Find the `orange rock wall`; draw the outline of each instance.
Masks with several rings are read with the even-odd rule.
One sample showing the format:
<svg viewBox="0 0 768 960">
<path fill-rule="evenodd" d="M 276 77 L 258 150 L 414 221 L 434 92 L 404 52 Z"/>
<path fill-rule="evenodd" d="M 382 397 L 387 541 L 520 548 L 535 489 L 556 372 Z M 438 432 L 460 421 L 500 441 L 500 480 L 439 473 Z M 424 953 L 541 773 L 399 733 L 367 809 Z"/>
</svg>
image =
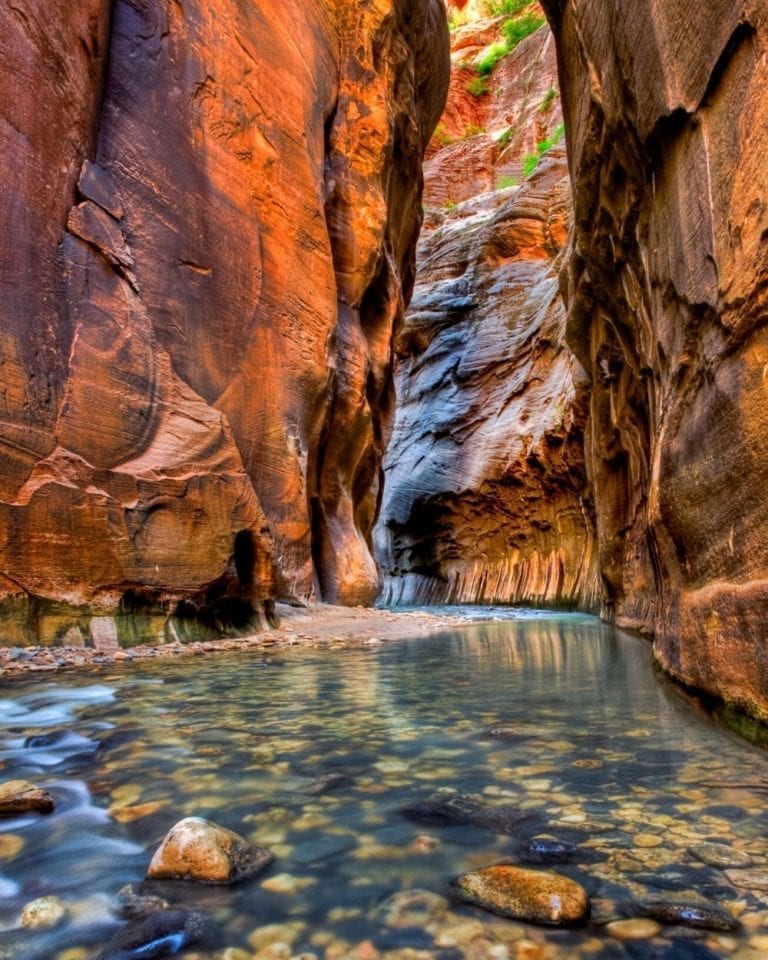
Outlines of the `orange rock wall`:
<svg viewBox="0 0 768 960">
<path fill-rule="evenodd" d="M 674 676 L 768 720 L 768 333 L 768 164 L 768 7 L 763 0 L 719 0 L 706 4 L 665 0 L 626 0 L 610 5 L 570 0 L 548 0 L 545 4 L 557 37 L 575 202 L 575 229 L 564 286 L 569 308 L 569 342 L 590 372 L 592 386 L 587 458 L 597 506 L 601 569 L 616 622 L 653 634 L 657 658 Z"/>
<path fill-rule="evenodd" d="M 126 600 L 213 609 L 281 596 L 310 597 L 319 588 L 326 599 L 355 603 L 372 599 L 377 575 L 369 550 L 381 455 L 391 408 L 390 343 L 412 283 L 413 248 L 420 223 L 421 157 L 445 99 L 448 64 L 445 12 L 440 0 L 288 0 L 244 5 L 231 0 L 94 0 L 53 6 L 37 0 L 20 0 L 0 11 L 0 76 L 4 188 L 0 197 L 0 355 L 3 367 L 0 421 L 0 580 L 4 594 L 113 608 Z"/>
</svg>

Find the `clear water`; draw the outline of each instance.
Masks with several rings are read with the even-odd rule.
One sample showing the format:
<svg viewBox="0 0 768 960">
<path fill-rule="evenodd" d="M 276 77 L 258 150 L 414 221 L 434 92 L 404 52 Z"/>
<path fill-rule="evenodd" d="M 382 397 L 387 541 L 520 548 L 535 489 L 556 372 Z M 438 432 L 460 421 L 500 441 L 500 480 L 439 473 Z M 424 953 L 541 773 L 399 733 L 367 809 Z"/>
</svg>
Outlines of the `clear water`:
<svg viewBox="0 0 768 960">
<path fill-rule="evenodd" d="M 100 674 L 66 674 L 58 682 L 8 682 L 0 693 L 2 779 L 27 778 L 54 791 L 60 802 L 53 816 L 3 821 L 0 845 L 0 955 L 20 960 L 93 958 L 121 923 L 114 915 L 117 890 L 142 878 L 152 853 L 168 828 L 184 815 L 206 816 L 274 850 L 277 860 L 265 875 L 227 890 L 182 883 L 152 885 L 174 904 L 205 907 L 216 917 L 219 941 L 178 956 L 219 958 L 226 947 L 245 949 L 248 957 L 269 942 L 291 941 L 291 955 L 309 951 L 319 958 L 524 958 L 662 958 L 670 960 L 723 957 L 767 935 L 768 894 L 731 887 L 723 872 L 697 861 L 686 851 L 697 840 L 717 840 L 749 852 L 758 868 L 767 862 L 768 815 L 765 755 L 697 714 L 654 679 L 647 644 L 579 615 L 534 615 L 489 623 L 470 623 L 459 631 L 363 649 L 258 652 L 153 664 Z M 571 842 L 581 850 L 569 864 L 544 866 L 580 879 L 594 900 L 593 923 L 581 930 L 551 930 L 520 924 L 450 901 L 448 882 L 467 869 L 518 858 L 527 840 L 541 833 Z M 631 903 L 643 893 L 704 896 L 741 915 L 744 930 L 727 936 L 672 927 L 650 940 L 624 943 L 605 931 L 607 921 L 636 912 Z M 532 814 L 510 835 L 469 825 L 441 827 L 410 822 L 400 811 L 445 789 L 475 795 L 491 805 L 511 802 Z M 24 903 L 53 894 L 68 904 L 68 918 L 53 930 L 20 930 L 16 924 Z M 422 888 L 442 896 L 416 924 L 399 917 L 397 893 Z M 47 746 L 23 746 L 27 736 L 56 732 Z M 503 724 L 504 739 L 487 735 Z M 344 775 L 330 784 L 323 775 Z"/>
</svg>

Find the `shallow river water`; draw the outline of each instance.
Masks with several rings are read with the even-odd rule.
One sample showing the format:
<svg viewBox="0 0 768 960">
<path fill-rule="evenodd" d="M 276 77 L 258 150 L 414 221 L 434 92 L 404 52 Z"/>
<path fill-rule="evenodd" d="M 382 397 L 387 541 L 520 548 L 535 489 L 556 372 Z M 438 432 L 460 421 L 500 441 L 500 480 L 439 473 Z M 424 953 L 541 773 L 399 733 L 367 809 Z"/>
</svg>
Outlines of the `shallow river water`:
<svg viewBox="0 0 768 960">
<path fill-rule="evenodd" d="M 142 665 L 104 673 L 67 674 L 56 680 L 6 683 L 0 695 L 0 779 L 30 779 L 58 796 L 55 814 L 0 822 L 0 958 L 78 960 L 94 959 L 121 923 L 114 914 L 119 888 L 141 879 L 165 830 L 185 815 L 206 816 L 273 850 L 276 860 L 265 874 L 228 890 L 175 882 L 150 885 L 174 904 L 205 907 L 217 921 L 217 940 L 176 955 L 181 957 L 278 960 L 307 953 L 323 960 L 429 960 L 573 960 L 584 958 L 707 960 L 713 957 L 768 958 L 768 789 L 765 754 L 698 715 L 653 677 L 648 644 L 581 615 L 522 615 L 498 622 L 471 623 L 458 631 L 366 648 L 263 651 Z M 503 919 L 451 900 L 449 881 L 469 869 L 506 861 L 557 871 L 581 881 L 592 898 L 592 922 L 580 930 L 553 930 Z M 728 934 L 666 924 L 636 940 L 619 939 L 611 922 L 639 916 L 647 899 L 705 899 L 741 919 L 741 930 Z M 455 791 L 488 807 L 513 804 L 525 813 L 503 833 L 475 824 L 416 823 L 402 812 Z M 688 852 L 704 840 L 726 845 L 752 858 L 751 886 Z M 20 930 L 17 920 L 25 903 L 52 894 L 65 903 L 67 915 L 54 929 Z M 535 863 L 542 850 L 531 839 L 544 836 L 569 844 L 563 862 Z"/>
</svg>

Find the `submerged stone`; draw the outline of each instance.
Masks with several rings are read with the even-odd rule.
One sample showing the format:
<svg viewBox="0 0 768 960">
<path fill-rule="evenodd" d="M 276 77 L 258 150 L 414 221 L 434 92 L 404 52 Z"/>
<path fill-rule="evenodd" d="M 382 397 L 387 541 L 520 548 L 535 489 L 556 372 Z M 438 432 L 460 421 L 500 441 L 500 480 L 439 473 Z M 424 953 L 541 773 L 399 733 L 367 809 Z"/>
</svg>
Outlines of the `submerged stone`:
<svg viewBox="0 0 768 960">
<path fill-rule="evenodd" d="M 46 896 L 27 903 L 22 910 L 19 923 L 23 927 L 37 929 L 54 927 L 67 916 L 67 906 L 57 896 Z"/>
<path fill-rule="evenodd" d="M 434 892 L 421 889 L 413 889 L 395 893 L 385 899 L 377 908 L 375 914 L 376 920 L 385 926 L 399 929 L 415 927 L 424 927 L 444 916 L 448 908 L 447 900 Z"/>
<path fill-rule="evenodd" d="M 724 844 L 702 842 L 689 846 L 689 852 L 697 859 L 709 866 L 720 868 L 738 868 L 749 867 L 752 863 L 752 859 L 746 852 L 734 849 Z"/>
<path fill-rule="evenodd" d="M 184 879 L 213 884 L 230 884 L 256 875 L 268 866 L 274 859 L 273 854 L 267 849 L 255 846 L 234 832 L 203 818 L 189 817 L 178 822 L 169 832 L 152 858 L 147 875 L 151 879 Z"/>
<path fill-rule="evenodd" d="M 538 864 L 571 862 L 576 858 L 579 852 L 578 847 L 563 841 L 548 837 L 534 837 L 525 844 L 520 853 L 520 858 L 525 862 Z"/>
<path fill-rule="evenodd" d="M 589 916 L 590 906 L 586 891 L 577 882 L 558 874 L 503 865 L 498 865 L 469 872 L 455 879 L 451 885 L 452 892 L 461 900 L 502 916 L 523 921 L 554 926 L 569 926 L 585 922 Z"/>
<path fill-rule="evenodd" d="M 213 933 L 214 926 L 210 916 L 202 910 L 171 909 L 158 911 L 131 921 L 121 928 L 101 953 L 99 960 L 154 960 L 175 954 L 190 945 L 204 940 Z"/>
<path fill-rule="evenodd" d="M 55 807 L 54 797 L 47 791 L 37 787 L 28 781 L 20 780 L 13 780 L 0 784 L 0 817 L 16 816 L 22 814 L 33 812 L 45 814 L 51 813 Z"/>
<path fill-rule="evenodd" d="M 723 932 L 735 931 L 740 928 L 740 922 L 726 910 L 714 904 L 691 901 L 681 901 L 650 897 L 638 900 L 637 909 L 644 916 L 668 924 L 678 924 L 695 928 Z"/>
</svg>

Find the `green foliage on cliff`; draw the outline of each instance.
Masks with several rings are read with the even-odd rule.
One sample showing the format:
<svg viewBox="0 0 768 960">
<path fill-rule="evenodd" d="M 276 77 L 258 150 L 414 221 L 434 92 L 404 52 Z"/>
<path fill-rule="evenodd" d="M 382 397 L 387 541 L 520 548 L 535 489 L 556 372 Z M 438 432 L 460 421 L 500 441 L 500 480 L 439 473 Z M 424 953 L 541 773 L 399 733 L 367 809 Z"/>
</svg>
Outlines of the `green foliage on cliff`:
<svg viewBox="0 0 768 960">
<path fill-rule="evenodd" d="M 489 86 L 487 78 L 485 76 L 477 75 L 466 84 L 466 89 L 474 98 L 481 98 L 489 93 Z"/>
<path fill-rule="evenodd" d="M 540 28 L 546 22 L 543 16 L 532 10 L 523 11 L 532 4 L 532 0 L 495 0 L 490 8 L 494 13 L 510 15 L 501 26 L 502 41 L 491 45 L 477 65 L 477 71 L 481 78 L 491 73 L 502 58 L 512 52 L 520 42 Z"/>
<path fill-rule="evenodd" d="M 551 135 L 538 143 L 536 149 L 535 153 L 527 155 L 522 161 L 523 175 L 527 178 L 534 172 L 543 156 L 554 146 L 562 140 L 565 131 L 564 124 L 560 123 Z"/>
</svg>

